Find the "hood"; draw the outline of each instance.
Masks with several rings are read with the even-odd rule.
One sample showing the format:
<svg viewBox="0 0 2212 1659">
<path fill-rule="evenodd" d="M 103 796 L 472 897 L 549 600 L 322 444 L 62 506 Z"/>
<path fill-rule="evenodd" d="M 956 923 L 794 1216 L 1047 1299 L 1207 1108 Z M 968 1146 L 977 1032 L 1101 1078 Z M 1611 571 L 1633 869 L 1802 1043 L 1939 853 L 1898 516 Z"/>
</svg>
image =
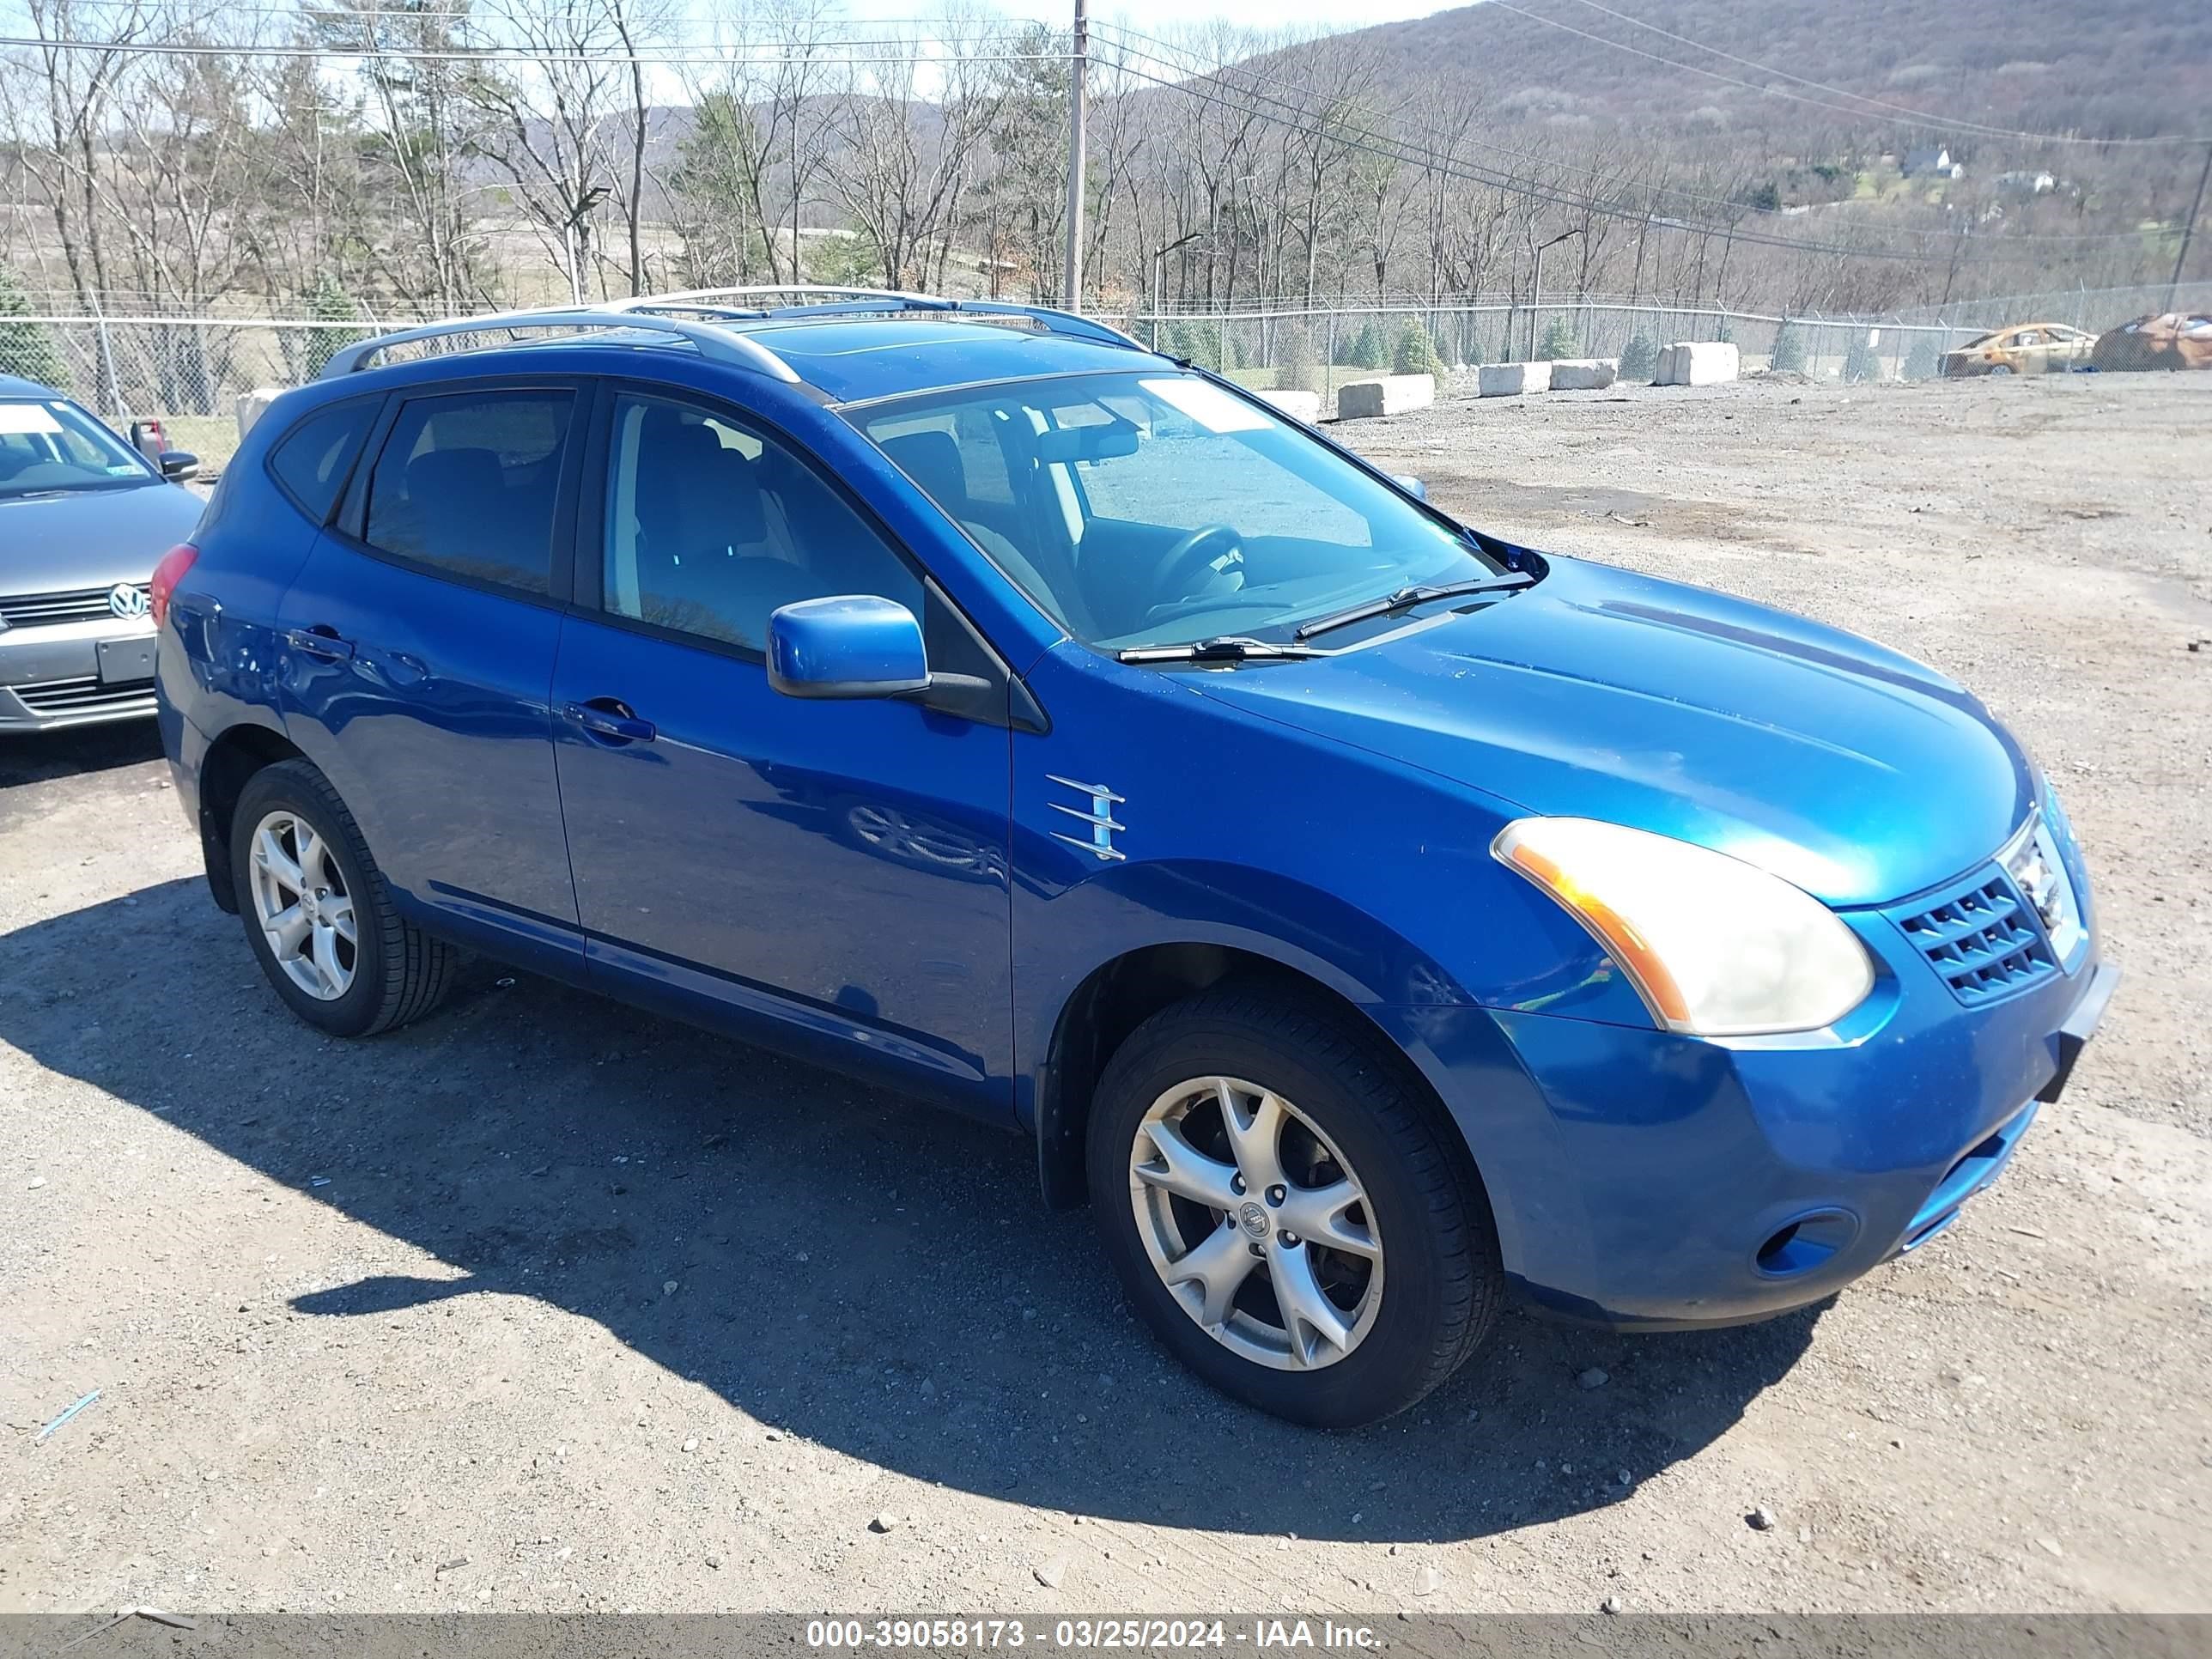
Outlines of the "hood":
<svg viewBox="0 0 2212 1659">
<path fill-rule="evenodd" d="M 1742 858 L 1839 907 L 1891 901 L 1937 884 L 1990 858 L 2025 817 L 2033 794 L 2033 770 L 2017 745 L 1968 692 L 1925 665 L 1844 632 L 1706 591 L 1556 557 L 1541 583 L 1510 599 L 1327 658 L 1196 675 L 1199 690 L 1257 714 L 1415 765 L 1538 814 L 1599 818 L 1674 836 Z"/>
<path fill-rule="evenodd" d="M 76 590 L 149 581 L 155 565 L 171 547 L 191 536 L 204 504 L 201 497 L 179 485 L 153 482 L 141 486 L 0 501 L 0 597 Z"/>
</svg>

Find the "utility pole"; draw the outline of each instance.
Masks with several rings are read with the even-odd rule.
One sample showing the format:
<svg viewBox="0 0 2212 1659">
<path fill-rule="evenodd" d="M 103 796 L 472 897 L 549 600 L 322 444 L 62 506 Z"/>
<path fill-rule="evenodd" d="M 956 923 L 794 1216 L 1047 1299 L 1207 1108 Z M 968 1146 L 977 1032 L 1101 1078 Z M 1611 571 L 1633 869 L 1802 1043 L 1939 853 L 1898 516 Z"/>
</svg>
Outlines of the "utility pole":
<svg viewBox="0 0 2212 1659">
<path fill-rule="evenodd" d="M 1070 64 L 1070 128 L 1067 167 L 1066 239 L 1063 305 L 1070 313 L 1081 309 L 1086 163 L 1086 113 L 1088 32 L 1086 0 L 1074 0 L 1073 51 Z"/>
<path fill-rule="evenodd" d="M 2203 205 L 2209 180 L 2212 180 L 2212 141 L 2207 141 L 2204 168 L 2200 173 L 2192 204 L 2183 227 L 2181 239 L 2170 282 L 2165 309 L 2170 313 L 2175 310 L 2178 289 L 2183 276 L 2196 226 Z"/>
</svg>

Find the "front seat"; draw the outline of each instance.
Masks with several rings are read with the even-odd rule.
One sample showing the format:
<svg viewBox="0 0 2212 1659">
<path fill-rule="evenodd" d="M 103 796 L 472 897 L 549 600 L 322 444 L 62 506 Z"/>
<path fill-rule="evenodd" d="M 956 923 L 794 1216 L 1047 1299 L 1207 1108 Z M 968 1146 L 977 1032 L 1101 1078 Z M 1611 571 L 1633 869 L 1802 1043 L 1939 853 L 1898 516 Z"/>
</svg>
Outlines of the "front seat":
<svg viewBox="0 0 2212 1659">
<path fill-rule="evenodd" d="M 951 434 L 925 430 L 888 439 L 880 445 L 884 453 L 1006 574 L 1048 610 L 1055 610 L 1056 593 L 1030 559 L 1004 535 L 976 520 L 958 445 Z"/>
</svg>

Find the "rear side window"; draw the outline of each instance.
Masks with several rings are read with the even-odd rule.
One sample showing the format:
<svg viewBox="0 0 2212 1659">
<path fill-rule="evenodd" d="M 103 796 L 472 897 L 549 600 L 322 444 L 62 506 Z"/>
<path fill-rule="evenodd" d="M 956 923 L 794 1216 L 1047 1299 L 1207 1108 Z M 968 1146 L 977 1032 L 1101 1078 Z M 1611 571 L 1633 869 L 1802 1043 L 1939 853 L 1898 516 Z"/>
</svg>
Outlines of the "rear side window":
<svg viewBox="0 0 2212 1659">
<path fill-rule="evenodd" d="M 341 402 L 307 416 L 280 441 L 270 454 L 267 466 L 283 489 L 306 515 L 319 523 L 326 520 L 349 474 L 362 442 L 380 404 L 380 399 L 368 398 Z"/>
<path fill-rule="evenodd" d="M 364 538 L 379 550 L 465 579 L 541 595 L 549 592 L 552 534 L 562 453 L 572 416 L 573 398 L 567 391 L 532 389 L 467 393 L 412 399 L 403 405 L 375 464 L 370 480 Z"/>
</svg>

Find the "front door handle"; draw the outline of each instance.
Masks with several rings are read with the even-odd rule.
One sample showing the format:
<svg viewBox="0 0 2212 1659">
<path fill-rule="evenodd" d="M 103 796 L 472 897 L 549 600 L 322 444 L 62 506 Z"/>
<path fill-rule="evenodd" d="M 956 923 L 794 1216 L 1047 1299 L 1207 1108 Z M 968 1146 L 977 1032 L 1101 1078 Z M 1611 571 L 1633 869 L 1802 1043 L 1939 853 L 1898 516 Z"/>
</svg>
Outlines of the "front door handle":
<svg viewBox="0 0 2212 1659">
<path fill-rule="evenodd" d="M 289 645 L 303 654 L 326 661 L 350 660 L 356 653 L 355 643 L 338 635 L 335 629 L 325 623 L 310 628 L 287 629 L 284 637 Z"/>
<path fill-rule="evenodd" d="M 657 737 L 657 728 L 650 722 L 639 718 L 627 705 L 614 698 L 599 698 L 585 703 L 568 705 L 564 710 L 565 716 L 594 738 L 619 744 L 651 742 Z"/>
</svg>

